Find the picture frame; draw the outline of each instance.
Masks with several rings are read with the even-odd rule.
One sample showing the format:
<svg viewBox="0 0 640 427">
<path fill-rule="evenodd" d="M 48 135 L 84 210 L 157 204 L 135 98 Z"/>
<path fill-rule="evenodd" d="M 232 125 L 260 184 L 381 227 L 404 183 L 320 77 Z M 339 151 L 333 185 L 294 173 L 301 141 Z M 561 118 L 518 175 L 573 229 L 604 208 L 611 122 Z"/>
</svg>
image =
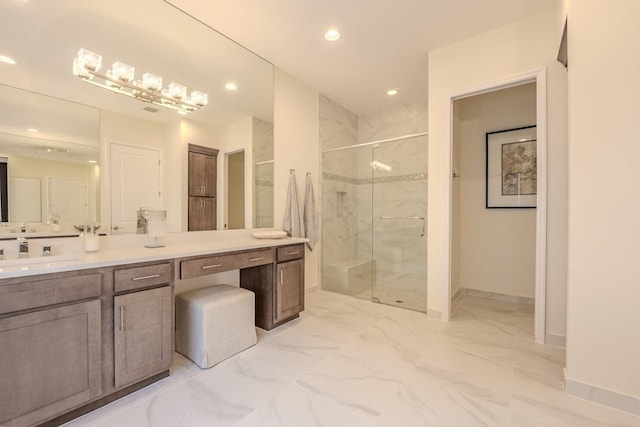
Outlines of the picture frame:
<svg viewBox="0 0 640 427">
<path fill-rule="evenodd" d="M 536 125 L 529 126 L 486 133 L 486 208 L 535 208 L 537 196 L 537 136 Z"/>
</svg>

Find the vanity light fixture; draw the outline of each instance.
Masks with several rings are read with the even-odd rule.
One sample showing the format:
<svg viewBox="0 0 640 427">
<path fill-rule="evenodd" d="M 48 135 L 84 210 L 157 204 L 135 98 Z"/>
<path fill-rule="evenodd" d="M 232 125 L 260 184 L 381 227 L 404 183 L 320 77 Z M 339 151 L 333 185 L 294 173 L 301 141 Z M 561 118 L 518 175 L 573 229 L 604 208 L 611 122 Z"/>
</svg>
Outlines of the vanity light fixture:
<svg viewBox="0 0 640 427">
<path fill-rule="evenodd" d="M 334 28 L 330 28 L 324 35 L 325 39 L 329 41 L 337 41 L 341 36 L 340 32 L 336 29 Z"/>
<path fill-rule="evenodd" d="M 392 96 L 394 96 L 398 94 L 399 92 L 399 90 L 395 88 L 394 88 L 387 90 L 387 95 Z"/>
<path fill-rule="evenodd" d="M 97 161 L 95 160 L 88 160 L 88 163 L 93 164 L 97 164 Z"/>
<path fill-rule="evenodd" d="M 102 65 L 102 56 L 86 49 L 81 48 L 73 62 L 73 73 L 85 82 L 108 90 L 115 93 L 124 95 L 180 112 L 186 114 L 197 110 L 208 104 L 208 96 L 205 92 L 193 91 L 187 96 L 187 87 L 173 82 L 163 89 L 162 77 L 149 73 L 144 73 L 141 80 L 135 80 L 134 67 L 120 62 L 115 62 L 104 75 L 99 72 Z"/>
<path fill-rule="evenodd" d="M 15 59 L 14 61 L 11 57 L 3 55 L 0 55 L 0 62 L 12 65 L 16 64 Z"/>
<path fill-rule="evenodd" d="M 231 82 L 230 82 L 225 85 L 225 88 L 230 91 L 235 91 L 239 88 L 238 87 L 235 83 Z"/>
<path fill-rule="evenodd" d="M 28 128 L 27 131 L 31 133 L 35 133 L 39 132 L 38 129 L 34 128 Z"/>
</svg>

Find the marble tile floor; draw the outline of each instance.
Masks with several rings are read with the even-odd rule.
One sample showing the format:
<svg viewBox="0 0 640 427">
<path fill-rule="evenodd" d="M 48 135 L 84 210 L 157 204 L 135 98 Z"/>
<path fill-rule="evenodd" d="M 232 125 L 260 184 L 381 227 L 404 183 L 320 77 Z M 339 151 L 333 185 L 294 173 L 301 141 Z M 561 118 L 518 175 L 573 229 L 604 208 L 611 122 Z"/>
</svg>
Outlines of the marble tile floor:
<svg viewBox="0 0 640 427">
<path fill-rule="evenodd" d="M 457 301 L 453 321 L 446 323 L 427 318 L 423 313 L 369 302 L 327 291 L 318 291 L 307 296 L 306 307 L 300 318 L 270 332 L 259 331 L 259 340 L 255 346 L 207 370 L 202 370 L 177 353 L 171 376 L 153 385 L 71 422 L 65 426 L 126 427 L 285 426 L 457 426 L 520 426 L 524 427 L 557 426 L 640 426 L 640 418 L 566 395 L 561 388 L 565 354 L 562 349 L 534 344 L 532 306 L 467 296 Z"/>
</svg>

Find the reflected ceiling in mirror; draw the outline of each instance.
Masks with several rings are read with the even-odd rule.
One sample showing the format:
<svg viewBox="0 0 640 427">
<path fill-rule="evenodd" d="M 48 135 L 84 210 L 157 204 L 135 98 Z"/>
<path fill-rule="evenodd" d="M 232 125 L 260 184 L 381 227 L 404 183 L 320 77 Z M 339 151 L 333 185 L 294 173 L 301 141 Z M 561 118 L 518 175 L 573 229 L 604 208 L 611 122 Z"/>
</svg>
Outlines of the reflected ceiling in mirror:
<svg viewBox="0 0 640 427">
<path fill-rule="evenodd" d="M 69 108 L 90 106 L 87 115 L 111 112 L 162 124 L 177 123 L 183 118 L 219 127 L 250 117 L 273 123 L 273 68 L 271 64 L 165 1 L 159 0 L 93 0 L 89 2 L 81 0 L 41 0 L 28 2 L 9 0 L 0 3 L 0 13 L 4 18 L 0 33 L 3 40 L 11 40 L 11 44 L 1 47 L 0 55 L 8 55 L 16 61 L 14 65 L 0 63 L 0 84 L 5 88 L 19 88 L 35 94 L 44 94 L 50 98 L 42 104 L 29 101 L 18 107 L 12 103 L 12 96 L 0 92 L 0 114 L 13 119 L 5 121 L 0 117 L 0 134 L 6 135 L 7 144 L 37 145 L 37 139 L 68 142 L 82 146 L 105 143 L 104 136 L 99 135 L 93 118 L 75 120 L 76 113 L 52 105 L 54 99 L 71 101 Z M 176 112 L 86 84 L 72 72 L 73 61 L 82 47 L 102 55 L 104 72 L 116 61 L 135 67 L 135 77 L 140 80 L 145 72 L 162 76 L 165 88 L 171 81 L 186 86 L 189 94 L 193 89 L 208 94 L 208 105 L 185 116 L 180 116 Z M 27 134 L 24 129 L 38 125 L 38 135 Z M 34 116 L 42 116 L 42 124 L 29 124 Z M 236 86 L 236 90 L 226 89 L 229 82 Z M 56 110 L 47 117 L 39 112 Z"/>
<path fill-rule="evenodd" d="M 86 163 L 90 160 L 98 162 L 99 150 L 99 110 L 96 108 L 0 84 L 0 152 L 24 157 Z"/>
<path fill-rule="evenodd" d="M 72 63 L 81 47 L 103 55 L 103 68 L 109 68 L 113 62 L 122 62 L 134 66 L 137 79 L 147 72 L 163 77 L 165 84 L 176 81 L 191 90 L 198 90 L 208 94 L 209 98 L 207 107 L 188 115 L 191 119 L 216 124 L 223 124 L 249 115 L 272 122 L 273 71 L 271 64 L 167 3 L 159 0 L 137 0 L 133 2 L 121 0 L 94 0 L 90 2 L 75 0 L 40 0 L 36 2 L 5 1 L 0 4 L 0 12 L 4 18 L 2 28 L 3 40 L 12 40 L 10 52 L 4 52 L 16 61 L 15 65 L 2 65 L 2 83 L 95 107 L 152 120 L 175 119 L 177 112 L 161 109 L 156 114 L 144 111 L 145 103 L 82 84 L 80 79 L 72 74 Z M 230 92 L 225 86 L 232 81 L 238 89 Z"/>
</svg>

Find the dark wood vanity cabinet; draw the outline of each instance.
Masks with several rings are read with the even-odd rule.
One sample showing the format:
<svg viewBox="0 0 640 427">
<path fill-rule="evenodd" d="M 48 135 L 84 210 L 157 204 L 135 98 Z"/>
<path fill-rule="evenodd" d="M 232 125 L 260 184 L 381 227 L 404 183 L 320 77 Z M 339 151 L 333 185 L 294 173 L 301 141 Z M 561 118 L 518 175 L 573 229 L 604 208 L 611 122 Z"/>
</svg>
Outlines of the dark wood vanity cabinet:
<svg viewBox="0 0 640 427">
<path fill-rule="evenodd" d="M 171 365 L 173 350 L 173 287 L 171 286 L 173 271 L 171 263 L 156 264 L 116 270 L 114 285 L 116 292 L 114 299 L 114 381 L 116 389 L 147 378 L 169 369 Z"/>
<path fill-rule="evenodd" d="M 169 375 L 173 351 L 173 295 L 174 273 L 173 260 L 160 262 L 133 264 L 125 266 L 74 271 L 0 280 L 0 380 L 0 426 L 59 425 Z"/>
<path fill-rule="evenodd" d="M 274 316 L 274 322 L 278 323 L 296 316 L 304 309 L 304 245 L 296 245 L 279 248 L 277 250 L 276 276 L 274 289 L 275 293 L 274 298 L 275 305 Z"/>
<path fill-rule="evenodd" d="M 304 244 L 275 247 L 275 262 L 266 266 L 245 268 L 240 270 L 240 286 L 255 292 L 256 315 L 255 320 L 257 326 L 266 330 L 270 330 L 286 322 L 298 317 L 300 312 L 304 309 Z"/>
<path fill-rule="evenodd" d="M 103 392 L 101 297 L 102 274 L 94 272 L 82 274 L 64 273 L 34 277 L 26 280 L 7 279 L 0 287 L 0 377 L 3 385 L 0 389 L 0 426 L 21 426 L 34 425 L 98 398 Z"/>
<path fill-rule="evenodd" d="M 218 150 L 192 144 L 188 144 L 188 230 L 193 231 L 212 230 L 216 229 L 217 191 L 217 158 Z"/>
</svg>

